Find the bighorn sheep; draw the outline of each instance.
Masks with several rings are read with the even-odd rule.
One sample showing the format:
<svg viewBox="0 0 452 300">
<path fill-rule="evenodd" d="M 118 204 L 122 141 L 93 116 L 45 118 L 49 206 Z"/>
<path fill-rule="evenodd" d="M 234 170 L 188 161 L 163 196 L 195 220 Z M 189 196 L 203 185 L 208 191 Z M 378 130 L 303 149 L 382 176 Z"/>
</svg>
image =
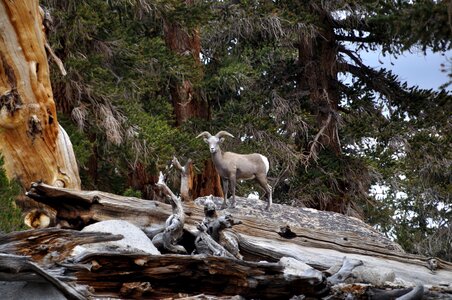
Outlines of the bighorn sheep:
<svg viewBox="0 0 452 300">
<path fill-rule="evenodd" d="M 272 203 L 272 191 L 271 187 L 267 182 L 267 173 L 269 169 L 269 162 L 266 157 L 258 153 L 248 154 L 239 154 L 231 152 L 224 152 L 220 149 L 220 145 L 224 140 L 224 136 L 234 137 L 233 135 L 225 131 L 219 131 L 216 135 L 212 136 L 209 132 L 205 131 L 198 135 L 197 138 L 202 137 L 209 147 L 214 165 L 222 180 L 224 196 L 223 208 L 227 208 L 227 203 L 226 203 L 229 185 L 230 184 L 232 195 L 232 207 L 235 207 L 236 202 L 235 197 L 235 193 L 236 181 L 239 179 L 245 180 L 252 179 L 256 179 L 259 184 L 265 190 L 268 202 L 265 210 L 269 209 Z"/>
</svg>

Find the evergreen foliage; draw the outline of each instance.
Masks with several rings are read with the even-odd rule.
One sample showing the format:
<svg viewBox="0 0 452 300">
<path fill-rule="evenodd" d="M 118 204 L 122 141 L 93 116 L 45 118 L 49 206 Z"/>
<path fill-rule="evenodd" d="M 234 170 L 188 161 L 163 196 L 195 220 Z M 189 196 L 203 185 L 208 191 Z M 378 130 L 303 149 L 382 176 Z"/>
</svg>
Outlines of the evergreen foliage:
<svg viewBox="0 0 452 300">
<path fill-rule="evenodd" d="M 55 68 L 52 80 L 60 115 L 74 145 L 85 188 L 95 188 L 122 194 L 137 195 L 129 176 L 139 163 L 152 175 L 165 167 L 173 155 L 193 159 L 198 170 L 208 154 L 202 142 L 193 138 L 201 131 L 227 130 L 239 138 L 227 140 L 223 148 L 239 152 L 258 152 L 270 157 L 275 202 L 332 210 L 362 218 L 393 237 L 409 251 L 452 259 L 450 222 L 451 214 L 451 97 L 449 92 L 426 90 L 408 86 L 388 70 L 369 68 L 360 59 L 361 51 L 381 51 L 385 55 L 399 56 L 403 51 L 446 51 L 451 49 L 451 24 L 446 1 L 197 1 L 189 5 L 182 1 L 106 1 L 46 0 L 41 3 L 52 10 L 54 24 L 50 36 L 52 46 L 65 65 L 69 75 L 63 78 Z M 171 99 L 170 84 L 189 80 L 213 109 L 211 122 L 193 119 L 175 128 Z M 178 24 L 186 31 L 199 31 L 202 37 L 202 66 L 197 65 L 190 55 L 172 52 L 165 43 L 165 26 L 169 23 Z M 381 185 L 386 191 L 383 197 L 377 197 L 368 191 Z M 239 195 L 253 191 L 251 186 L 244 184 L 238 190 Z M 343 74 L 352 80 L 344 83 Z"/>
<path fill-rule="evenodd" d="M 20 185 L 15 182 L 10 182 L 6 176 L 3 166 L 4 161 L 2 156 L 0 156 L 0 233 L 2 232 L 6 233 L 20 230 L 25 228 L 21 214 L 20 209 L 15 205 L 15 201 L 16 197 L 20 194 L 21 190 Z"/>
</svg>

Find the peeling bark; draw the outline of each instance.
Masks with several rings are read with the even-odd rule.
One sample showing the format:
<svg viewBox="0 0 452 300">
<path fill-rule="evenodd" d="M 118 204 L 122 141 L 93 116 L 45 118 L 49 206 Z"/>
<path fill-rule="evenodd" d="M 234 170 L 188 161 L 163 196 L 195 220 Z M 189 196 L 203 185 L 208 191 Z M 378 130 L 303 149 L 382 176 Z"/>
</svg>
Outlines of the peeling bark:
<svg viewBox="0 0 452 300">
<path fill-rule="evenodd" d="M 80 182 L 78 170 L 70 140 L 66 133 L 58 123 L 49 74 L 49 67 L 45 48 L 46 42 L 38 1 L 21 0 L 19 1 L 0 1 L 0 141 L 0 154 L 4 156 L 6 173 L 10 179 L 17 178 L 26 190 L 33 181 L 42 181 L 48 184 L 80 189 Z"/>
</svg>

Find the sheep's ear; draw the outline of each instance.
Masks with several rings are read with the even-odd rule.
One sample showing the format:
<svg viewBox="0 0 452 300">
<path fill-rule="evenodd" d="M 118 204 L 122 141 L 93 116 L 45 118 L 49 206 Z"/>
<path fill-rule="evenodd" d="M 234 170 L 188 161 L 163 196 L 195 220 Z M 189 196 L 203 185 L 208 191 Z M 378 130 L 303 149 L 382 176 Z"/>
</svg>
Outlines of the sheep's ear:
<svg viewBox="0 0 452 300">
<path fill-rule="evenodd" d="M 207 138 L 203 138 L 204 142 L 207 143 L 208 143 L 208 139 Z"/>
<path fill-rule="evenodd" d="M 220 144 L 221 143 L 223 143 L 225 139 L 222 137 L 219 139 Z"/>
</svg>

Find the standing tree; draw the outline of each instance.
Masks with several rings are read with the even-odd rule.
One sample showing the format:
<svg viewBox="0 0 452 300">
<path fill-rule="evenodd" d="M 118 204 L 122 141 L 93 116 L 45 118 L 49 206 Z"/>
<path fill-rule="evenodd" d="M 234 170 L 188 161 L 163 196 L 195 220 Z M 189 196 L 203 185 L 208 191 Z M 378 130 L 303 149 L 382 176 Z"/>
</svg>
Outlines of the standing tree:
<svg viewBox="0 0 452 300">
<path fill-rule="evenodd" d="M 0 140 L 0 154 L 4 156 L 4 166 L 10 179 L 18 179 L 24 189 L 28 189 L 32 181 L 42 181 L 52 185 L 69 188 L 80 189 L 80 180 L 71 142 L 67 134 L 58 122 L 49 74 L 48 58 L 46 52 L 47 43 L 43 25 L 43 12 L 40 8 L 37 1 L 0 1 Z"/>
<path fill-rule="evenodd" d="M 208 11 L 205 6 L 182 1 L 159 2 L 137 1 L 101 1 L 83 2 L 70 0 L 60 1 L 47 0 L 42 3 L 49 8 L 54 16 L 53 29 L 50 35 L 56 52 L 64 61 L 68 71 L 67 78 L 53 78 L 59 108 L 65 116 L 76 123 L 78 130 L 69 121 L 70 134 L 78 144 L 75 148 L 85 186 L 120 193 L 129 188 L 140 191 L 144 198 L 154 198 L 152 187 L 156 180 L 157 169 L 163 169 L 173 155 L 188 157 L 203 163 L 202 155 L 195 153 L 197 141 L 193 141 L 192 120 L 209 120 L 210 110 L 208 102 L 201 97 L 201 83 L 203 76 L 203 68 L 199 60 L 200 43 L 197 27 Z M 216 176 L 212 163 L 206 162 L 201 164 L 202 173 L 198 174 L 193 173 L 194 191 L 192 195 L 221 193 L 220 181 L 209 180 Z M 191 18 L 184 20 L 186 13 L 190 13 Z"/>
<path fill-rule="evenodd" d="M 203 99 L 200 84 L 203 78 L 204 74 L 203 66 L 200 59 L 201 49 L 200 33 L 199 32 L 200 23 L 205 17 L 208 6 L 201 3 L 196 3 L 192 0 L 177 0 L 172 2 L 174 9 L 166 13 L 163 20 L 164 37 L 166 45 L 174 54 L 189 60 L 192 65 L 192 80 L 189 78 L 174 79 L 170 81 L 170 94 L 175 116 L 176 126 L 181 126 L 193 119 L 200 119 L 204 121 L 210 121 L 210 105 L 208 99 Z M 201 174 L 192 173 L 190 178 L 193 188 L 191 192 L 194 200 L 197 197 L 211 194 L 218 196 L 222 196 L 222 191 L 220 179 L 210 159 L 205 160 Z"/>
<path fill-rule="evenodd" d="M 220 128 L 225 121 L 230 131 L 241 133 L 244 149 L 258 149 L 272 159 L 275 182 L 275 197 L 295 204 L 339 212 L 363 218 L 387 231 L 392 231 L 408 250 L 434 254 L 432 246 L 416 248 L 416 242 L 405 238 L 415 230 L 420 241 L 434 231 L 437 239 L 450 240 L 450 229 L 447 225 L 450 213 L 450 173 L 441 167 L 450 165 L 450 119 L 447 114 L 452 103 L 450 94 L 444 91 L 422 90 L 402 82 L 388 70 L 370 68 L 360 57 L 361 51 L 381 51 L 382 55 L 399 55 L 404 51 L 420 49 L 441 52 L 451 48 L 451 35 L 447 1 L 217 1 L 213 6 L 216 17 L 204 30 L 204 51 L 208 74 L 208 93 L 217 97 L 213 119 Z M 377 201 L 368 195 L 372 184 L 386 185 L 390 190 L 385 201 Z M 403 191 L 408 196 L 403 199 L 394 196 Z"/>
<path fill-rule="evenodd" d="M 204 130 L 216 131 L 226 129 L 240 138 L 227 142 L 237 152 L 259 152 L 269 157 L 276 201 L 336 211 L 360 217 L 394 234 L 408 250 L 434 254 L 435 250 L 424 244 L 417 248 L 416 243 L 433 236 L 446 242 L 451 233 L 447 221 L 450 216 L 450 173 L 444 170 L 450 163 L 450 97 L 449 93 L 422 90 L 408 86 L 387 70 L 370 68 L 359 58 L 362 51 L 381 51 L 383 55 L 399 55 L 402 51 L 416 49 L 438 51 L 450 49 L 450 27 L 446 1 L 209 1 L 103 1 L 47 0 L 42 3 L 52 9 L 55 30 L 49 34 L 55 53 L 63 59 L 68 72 L 67 77 L 53 76 L 52 81 L 59 109 L 64 113 L 63 121 L 71 137 L 86 187 L 121 193 L 128 187 L 139 189 L 147 199 L 153 196 L 147 191 L 152 185 L 157 170 L 165 167 L 173 155 L 200 161 L 207 156 L 203 146 L 192 138 Z M 373 184 L 385 185 L 390 189 L 383 202 L 368 194 Z M 248 192 L 247 186 L 241 186 L 238 195 Z M 74 120 L 79 130 L 68 121 L 69 117 Z M 417 236 L 413 241 L 406 236 Z"/>
</svg>

